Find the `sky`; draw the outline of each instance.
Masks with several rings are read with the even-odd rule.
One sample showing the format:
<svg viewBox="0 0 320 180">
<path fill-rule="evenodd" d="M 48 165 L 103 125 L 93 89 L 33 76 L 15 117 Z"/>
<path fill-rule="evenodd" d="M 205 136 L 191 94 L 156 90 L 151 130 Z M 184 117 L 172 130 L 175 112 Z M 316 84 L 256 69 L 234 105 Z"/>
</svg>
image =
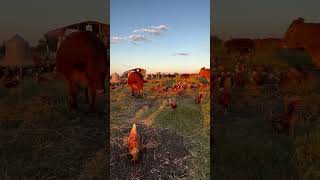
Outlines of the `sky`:
<svg viewBox="0 0 320 180">
<path fill-rule="evenodd" d="M 319 10 L 320 4 L 320 0 L 247 0 L 212 0 L 212 12 L 213 18 L 211 18 L 211 29 L 212 33 L 224 39 L 237 38 L 257 38 L 272 37 L 279 38 L 283 36 L 291 22 L 298 17 L 304 17 L 306 22 L 320 22 L 320 15 Z"/>
<path fill-rule="evenodd" d="M 7 40 L 17 33 L 27 40 L 31 45 L 35 45 L 40 38 L 47 32 L 54 29 L 67 25 L 87 20 L 98 21 L 104 23 L 109 23 L 109 0 L 96 0 L 92 1 L 86 0 L 56 0 L 52 1 L 48 0 L 1 0 L 0 10 L 1 14 L 0 19 L 1 28 L 0 33 L 0 43 Z"/>
<path fill-rule="evenodd" d="M 112 0 L 110 2 L 111 9 L 110 10 L 111 17 L 110 22 L 111 47 L 110 60 L 110 73 L 116 72 L 121 74 L 125 71 L 138 67 L 146 69 L 148 73 L 154 73 L 158 72 L 169 73 L 198 73 L 202 67 L 210 68 L 210 0 Z"/>
</svg>

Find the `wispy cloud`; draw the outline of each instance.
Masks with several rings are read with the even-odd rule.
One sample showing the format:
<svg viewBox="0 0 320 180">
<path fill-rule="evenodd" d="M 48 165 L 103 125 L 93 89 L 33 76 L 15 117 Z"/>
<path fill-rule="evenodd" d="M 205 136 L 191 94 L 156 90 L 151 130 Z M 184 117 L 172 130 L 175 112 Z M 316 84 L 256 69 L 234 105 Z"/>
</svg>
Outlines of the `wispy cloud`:
<svg viewBox="0 0 320 180">
<path fill-rule="evenodd" d="M 142 42 L 151 41 L 150 36 L 147 35 L 161 35 L 163 32 L 168 31 L 168 27 L 165 25 L 160 25 L 158 26 L 152 26 L 146 27 L 139 29 L 134 30 L 132 35 L 126 36 L 122 36 L 124 37 L 117 36 L 111 37 L 111 44 L 117 44 L 126 42 L 130 42 L 135 45 L 137 45 L 137 42 Z"/>
<path fill-rule="evenodd" d="M 113 44 L 121 43 L 127 41 L 127 37 L 111 37 L 110 43 L 111 42 Z"/>
<path fill-rule="evenodd" d="M 131 35 L 127 38 L 130 40 L 135 42 L 144 41 L 148 41 L 148 39 L 143 35 Z"/>
<path fill-rule="evenodd" d="M 166 31 L 168 31 L 168 27 L 165 25 L 160 25 L 158 26 L 152 26 L 146 27 L 139 29 L 134 30 L 133 32 L 136 33 L 140 32 L 144 33 L 148 33 L 152 35 L 162 35 L 160 34 Z"/>
<path fill-rule="evenodd" d="M 189 56 L 190 54 L 191 53 L 186 53 L 183 52 L 174 54 L 176 56 Z"/>
</svg>

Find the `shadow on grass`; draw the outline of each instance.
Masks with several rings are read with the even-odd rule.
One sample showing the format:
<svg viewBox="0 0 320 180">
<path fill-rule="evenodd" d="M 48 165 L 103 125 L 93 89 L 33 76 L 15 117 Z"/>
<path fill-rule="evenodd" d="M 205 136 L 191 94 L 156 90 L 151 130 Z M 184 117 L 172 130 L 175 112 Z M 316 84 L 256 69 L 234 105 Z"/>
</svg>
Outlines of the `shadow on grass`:
<svg viewBox="0 0 320 180">
<path fill-rule="evenodd" d="M 81 177 L 105 177 L 107 172 L 106 170 L 106 161 L 101 158 L 104 153 L 105 132 L 104 111 L 104 102 L 100 99 L 97 105 L 99 111 L 95 114 L 89 114 L 78 111 L 74 112 L 69 110 L 66 100 L 66 89 L 63 81 L 57 80 L 53 80 L 43 84 L 37 84 L 30 79 L 24 79 L 20 86 L 18 86 L 18 93 L 14 96 L 9 93 L 2 87 L 0 87 L 0 122 L 1 126 L 0 131 L 0 179 L 49 179 L 47 178 L 61 179 Z"/>
</svg>

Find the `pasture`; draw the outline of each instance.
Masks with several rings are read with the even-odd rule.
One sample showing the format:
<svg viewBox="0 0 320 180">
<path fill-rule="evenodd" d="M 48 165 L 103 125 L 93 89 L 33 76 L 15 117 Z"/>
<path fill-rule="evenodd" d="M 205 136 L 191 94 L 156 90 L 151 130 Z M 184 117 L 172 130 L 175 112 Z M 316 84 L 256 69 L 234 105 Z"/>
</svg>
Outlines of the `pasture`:
<svg viewBox="0 0 320 180">
<path fill-rule="evenodd" d="M 107 161 L 106 160 L 107 155 L 104 146 L 105 138 L 104 134 L 105 130 L 105 123 L 104 100 L 99 100 L 97 107 L 97 113 L 93 114 L 85 113 L 86 105 L 80 102 L 80 111 L 70 111 L 67 104 L 67 90 L 64 82 L 53 75 L 54 74 L 42 74 L 49 81 L 38 84 L 30 77 L 23 78 L 17 88 L 9 90 L 0 83 L 0 179 L 79 179 L 102 178 L 106 176 Z M 79 97 L 80 101 L 83 97 Z"/>
<path fill-rule="evenodd" d="M 280 90 L 275 86 L 261 86 L 254 91 L 247 87 L 237 87 L 232 90 L 230 107 L 227 114 L 220 111 L 218 105 L 214 103 L 213 122 L 214 143 L 212 147 L 215 151 L 211 154 L 214 170 L 212 173 L 214 179 L 259 179 L 263 180 L 276 179 L 319 179 L 320 175 L 320 104 L 320 87 L 319 89 L 320 72 L 312 72 L 312 64 L 310 58 L 306 53 L 289 50 L 272 50 L 264 52 L 257 52 L 250 61 L 250 63 L 270 65 L 277 74 L 297 65 L 299 65 L 308 71 L 313 73 L 319 82 L 314 89 L 309 89 L 302 87 L 296 87 L 287 91 Z M 295 96 L 304 100 L 305 108 L 299 109 L 298 117 L 295 126 L 294 135 L 290 136 L 276 133 L 272 128 L 271 123 L 272 112 L 283 112 L 286 97 L 295 97 Z M 215 57 L 228 57 L 221 44 L 215 44 L 213 51 Z M 229 58 L 229 60 L 221 61 L 222 65 L 231 71 L 235 63 L 235 59 Z M 217 94 L 213 94 L 214 100 Z"/>
<path fill-rule="evenodd" d="M 131 96 L 131 91 L 127 85 L 117 87 L 117 88 L 110 90 L 110 130 L 111 162 L 110 167 L 111 175 L 111 179 L 177 179 L 181 178 L 190 179 L 208 179 L 210 174 L 209 166 L 210 164 L 210 158 L 209 154 L 210 148 L 210 130 L 209 126 L 210 122 L 210 109 L 209 86 L 203 89 L 188 89 L 180 95 L 175 92 L 159 92 L 154 90 L 155 83 L 150 82 L 144 84 L 143 94 L 142 97 L 135 97 Z M 128 149 L 123 143 L 123 139 L 128 136 L 133 123 L 136 123 L 138 133 L 142 143 L 146 145 L 146 149 L 142 151 L 138 162 L 132 162 L 128 154 Z M 169 80 L 165 79 L 158 80 L 169 87 L 171 83 L 184 81 L 178 78 Z M 177 107 L 175 110 L 171 110 L 167 100 L 170 98 L 176 98 Z M 195 96 L 200 91 L 206 94 L 200 104 L 195 103 Z"/>
</svg>

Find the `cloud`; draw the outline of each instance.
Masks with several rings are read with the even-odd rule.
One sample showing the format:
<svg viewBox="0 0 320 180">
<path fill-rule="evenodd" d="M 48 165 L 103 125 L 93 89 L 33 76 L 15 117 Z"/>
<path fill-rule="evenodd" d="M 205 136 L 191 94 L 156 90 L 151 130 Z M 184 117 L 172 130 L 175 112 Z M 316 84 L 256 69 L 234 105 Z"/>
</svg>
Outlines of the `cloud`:
<svg viewBox="0 0 320 180">
<path fill-rule="evenodd" d="M 152 34 L 150 35 L 162 35 L 160 34 L 166 31 L 168 31 L 168 27 L 165 25 L 160 25 L 158 26 L 152 26 L 146 27 L 139 29 L 134 30 L 133 32 L 136 33 L 140 32 Z"/>
<path fill-rule="evenodd" d="M 165 25 L 161 25 L 157 26 L 152 26 L 146 27 L 139 29 L 134 30 L 132 35 L 122 37 L 118 36 L 111 37 L 111 41 L 110 39 L 111 44 L 116 44 L 126 42 L 130 42 L 135 45 L 138 45 L 137 42 L 142 42 L 151 41 L 150 36 L 146 37 L 144 33 L 146 33 L 152 35 L 161 35 L 163 32 L 168 31 L 168 27 Z"/>
<path fill-rule="evenodd" d="M 189 53 L 185 53 L 181 52 L 183 53 L 179 53 L 173 54 L 176 56 L 187 56 L 191 54 Z"/>
<path fill-rule="evenodd" d="M 127 38 L 131 41 L 137 42 L 142 41 L 148 41 L 147 37 L 146 39 L 144 35 L 131 35 Z"/>
<path fill-rule="evenodd" d="M 127 37 L 111 37 L 111 41 L 110 39 L 111 44 L 115 44 L 127 41 Z"/>
</svg>

